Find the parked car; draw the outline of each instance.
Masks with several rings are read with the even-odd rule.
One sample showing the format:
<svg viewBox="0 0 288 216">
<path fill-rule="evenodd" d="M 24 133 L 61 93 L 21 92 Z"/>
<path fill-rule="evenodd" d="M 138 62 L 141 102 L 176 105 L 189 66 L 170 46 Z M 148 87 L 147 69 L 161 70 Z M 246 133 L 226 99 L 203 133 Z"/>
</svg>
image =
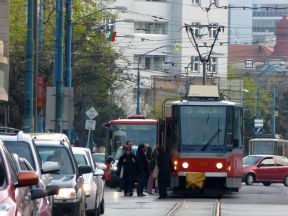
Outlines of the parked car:
<svg viewBox="0 0 288 216">
<path fill-rule="evenodd" d="M 92 155 L 93 161 L 96 167 L 103 170 L 104 171 L 104 175 L 103 177 L 105 181 L 106 182 L 110 180 L 110 168 L 109 164 L 106 164 L 105 153 L 97 153 L 96 152 L 92 153 Z"/>
<path fill-rule="evenodd" d="M 38 182 L 37 187 L 45 190 L 49 190 L 48 194 L 51 195 L 51 186 L 49 186 L 51 179 L 48 173 L 58 171 L 59 167 L 58 163 L 53 162 L 49 162 L 42 165 L 39 154 L 33 141 L 32 137 L 28 134 L 14 128 L 0 127 L 0 138 L 4 143 L 10 154 L 17 154 L 18 156 L 27 160 L 26 165 L 28 162 L 32 169 L 23 169 L 26 170 L 36 171 L 39 179 L 39 184 Z M 36 201 L 38 204 L 36 205 L 38 209 L 34 208 L 38 215 L 42 216 L 51 215 L 51 210 L 52 206 L 50 200 L 49 202 L 49 197 L 46 196 Z"/>
<path fill-rule="evenodd" d="M 123 146 L 119 147 L 115 155 L 115 156 L 111 162 L 110 174 L 110 178 L 109 185 L 111 187 L 116 187 L 120 185 L 120 179 L 119 174 L 120 172 L 117 167 L 118 162 L 121 156 L 124 154 L 123 147 L 121 147 Z M 132 149 L 131 153 L 135 155 L 136 157 L 136 151 L 137 153 L 138 146 L 134 145 L 133 147 L 132 145 Z"/>
<path fill-rule="evenodd" d="M 60 188 L 58 195 L 55 195 L 53 203 L 52 212 L 53 215 L 72 215 L 83 216 L 85 215 L 86 197 L 85 193 L 82 188 L 84 180 L 82 175 L 86 173 L 90 173 L 92 169 L 90 166 L 78 166 L 75 158 L 73 154 L 67 137 L 65 134 L 57 133 L 42 133 L 38 134 L 32 134 L 32 136 L 39 152 L 41 159 L 43 163 L 50 161 L 59 162 L 60 168 L 58 172 L 54 174 L 51 174 L 52 178 L 51 185 L 58 185 Z"/>
<path fill-rule="evenodd" d="M 286 186 L 288 186 L 288 158 L 282 156 L 268 155 L 249 155 L 243 158 L 243 173 L 242 180 L 248 185 L 252 185 L 256 182 L 261 182 L 265 186 L 269 186 L 273 183 L 282 183 Z"/>
<path fill-rule="evenodd" d="M 36 172 L 32 171 L 17 171 L 15 163 L 12 158 L 10 154 L 4 145 L 2 141 L 0 141 L 0 216 L 21 215 L 33 215 L 33 208 L 31 200 L 37 199 L 35 197 L 40 197 L 37 191 L 30 190 L 29 186 L 36 185 L 38 182 L 38 177 Z"/>
<path fill-rule="evenodd" d="M 93 171 L 89 173 L 83 175 L 84 180 L 84 184 L 83 187 L 85 191 L 88 196 L 86 200 L 87 204 L 86 213 L 88 215 L 94 215 L 99 216 L 99 215 L 104 213 L 105 209 L 104 196 L 104 186 L 105 184 L 103 180 L 104 171 L 96 166 L 95 166 L 90 150 L 86 148 L 76 147 L 72 147 L 73 154 L 74 154 L 77 162 L 79 166 L 83 165 L 87 165 L 92 167 Z"/>
</svg>

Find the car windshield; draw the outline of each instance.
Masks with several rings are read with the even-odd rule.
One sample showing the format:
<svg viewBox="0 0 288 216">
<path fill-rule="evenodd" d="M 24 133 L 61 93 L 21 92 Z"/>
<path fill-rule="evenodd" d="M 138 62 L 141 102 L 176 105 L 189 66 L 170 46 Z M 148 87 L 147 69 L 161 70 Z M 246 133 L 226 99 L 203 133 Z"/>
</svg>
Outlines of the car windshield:
<svg viewBox="0 0 288 216">
<path fill-rule="evenodd" d="M 6 181 L 6 170 L 5 172 L 4 164 L 2 159 L 2 155 L 0 153 L 0 188 L 4 186 Z"/>
<path fill-rule="evenodd" d="M 37 146 L 38 150 L 40 154 L 41 159 L 43 163 L 47 161 L 51 161 L 58 162 L 60 166 L 60 171 L 59 169 L 58 174 L 68 174 L 70 175 L 75 174 L 75 170 L 74 169 L 72 160 L 70 155 L 67 149 L 63 147 L 59 147 L 41 146 Z"/>
<path fill-rule="evenodd" d="M 78 166 L 84 165 L 88 165 L 88 163 L 85 157 L 85 155 L 79 154 L 74 154 L 75 157 L 77 162 Z"/>
<path fill-rule="evenodd" d="M 92 156 L 94 161 L 97 163 L 97 162 L 100 163 L 105 163 L 105 154 L 93 154 Z"/>
<path fill-rule="evenodd" d="M 254 165 L 263 157 L 259 156 L 247 156 L 243 158 L 243 165 Z"/>
<path fill-rule="evenodd" d="M 32 166 L 35 171 L 36 169 L 35 164 L 31 150 L 29 144 L 25 142 L 21 141 L 4 141 L 4 143 L 8 150 L 10 154 L 16 154 L 21 157 L 26 158 L 28 161 Z"/>
</svg>

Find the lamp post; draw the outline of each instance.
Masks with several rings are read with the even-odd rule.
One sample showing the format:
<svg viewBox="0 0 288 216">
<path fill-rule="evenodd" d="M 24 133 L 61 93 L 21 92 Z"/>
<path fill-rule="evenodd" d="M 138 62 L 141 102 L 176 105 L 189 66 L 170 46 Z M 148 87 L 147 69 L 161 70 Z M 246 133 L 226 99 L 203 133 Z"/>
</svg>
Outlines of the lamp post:
<svg viewBox="0 0 288 216">
<path fill-rule="evenodd" d="M 138 57 L 137 78 L 137 98 L 136 113 L 137 115 L 140 114 L 140 58 L 152 52 L 165 47 L 172 46 L 170 45 L 165 45 L 158 47 L 151 50 L 143 54 L 140 54 Z"/>
</svg>

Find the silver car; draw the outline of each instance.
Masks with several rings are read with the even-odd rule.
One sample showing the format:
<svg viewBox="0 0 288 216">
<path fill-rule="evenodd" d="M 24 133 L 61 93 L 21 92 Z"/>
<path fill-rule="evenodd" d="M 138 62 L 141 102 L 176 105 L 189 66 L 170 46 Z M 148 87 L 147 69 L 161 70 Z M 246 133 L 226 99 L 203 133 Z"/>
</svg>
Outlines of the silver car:
<svg viewBox="0 0 288 216">
<path fill-rule="evenodd" d="M 86 212 L 87 215 L 94 215 L 99 216 L 99 215 L 104 213 L 105 208 L 104 203 L 104 189 L 105 183 L 103 180 L 104 171 L 103 170 L 96 167 L 93 161 L 91 153 L 89 149 L 80 147 L 72 147 L 72 150 L 78 164 L 79 165 L 87 165 L 91 166 L 93 171 L 92 173 L 88 173 L 83 175 L 84 181 L 83 188 L 85 192 L 87 197 L 86 202 L 87 203 Z"/>
</svg>

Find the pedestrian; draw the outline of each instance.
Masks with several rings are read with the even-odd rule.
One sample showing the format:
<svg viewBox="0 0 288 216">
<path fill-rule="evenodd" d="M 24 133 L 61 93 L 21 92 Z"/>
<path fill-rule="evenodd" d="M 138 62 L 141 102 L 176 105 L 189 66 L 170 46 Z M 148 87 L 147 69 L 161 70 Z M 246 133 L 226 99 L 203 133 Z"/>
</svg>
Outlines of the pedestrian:
<svg viewBox="0 0 288 216">
<path fill-rule="evenodd" d="M 157 165 L 159 169 L 158 177 L 159 193 L 159 199 L 167 198 L 167 187 L 169 186 L 170 182 L 170 174 L 172 165 L 168 154 L 166 153 L 162 147 L 163 146 L 158 146 L 157 151 L 158 151 L 157 160 Z"/>
<path fill-rule="evenodd" d="M 126 146 L 124 155 L 121 156 L 117 165 L 120 169 L 123 169 L 122 180 L 123 180 L 123 184 L 124 196 L 133 196 L 134 182 L 134 181 L 136 174 L 136 166 L 137 160 L 135 156 L 131 153 L 131 148 Z"/>
<path fill-rule="evenodd" d="M 148 163 L 145 152 L 145 146 L 144 144 L 140 144 L 138 147 L 136 156 L 137 154 L 138 170 L 138 178 L 137 191 L 137 195 L 140 196 L 145 196 L 143 193 L 144 187 L 146 186 L 145 184 L 147 177 L 148 175 L 149 177 L 149 172 Z"/>
<path fill-rule="evenodd" d="M 120 181 L 119 179 L 120 184 L 119 182 L 119 187 L 117 191 L 120 192 L 122 192 L 123 188 L 123 177 L 122 179 L 123 175 L 123 167 L 120 167 L 119 160 L 121 159 L 119 158 L 118 162 L 116 166 L 117 166 L 117 173 L 119 177 Z M 125 150 L 126 146 L 127 145 L 122 146 L 122 152 L 120 157 L 124 155 L 125 154 Z"/>
<path fill-rule="evenodd" d="M 149 174 L 148 182 L 147 183 L 146 192 L 150 194 L 152 194 L 152 190 L 154 185 L 155 180 L 155 176 L 153 176 L 153 172 L 155 168 L 156 164 L 156 159 L 152 153 L 152 148 L 150 146 L 147 148 L 147 152 L 146 154 L 148 162 Z"/>
</svg>

